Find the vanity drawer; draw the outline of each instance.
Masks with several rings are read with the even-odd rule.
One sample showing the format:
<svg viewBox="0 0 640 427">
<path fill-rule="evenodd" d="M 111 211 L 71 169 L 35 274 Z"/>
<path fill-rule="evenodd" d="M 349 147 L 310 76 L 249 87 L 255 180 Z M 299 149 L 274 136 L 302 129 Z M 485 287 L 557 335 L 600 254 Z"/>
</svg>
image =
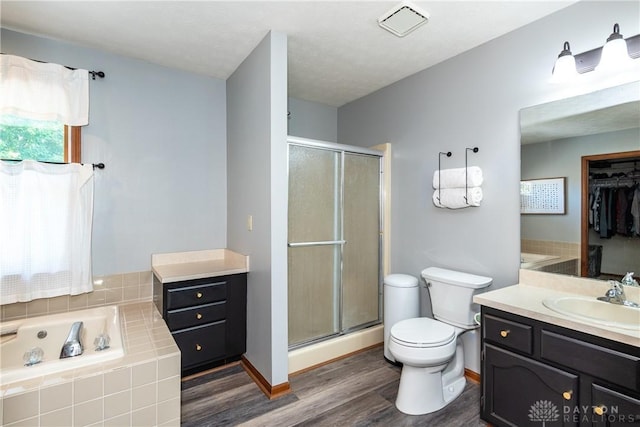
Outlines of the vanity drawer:
<svg viewBox="0 0 640 427">
<path fill-rule="evenodd" d="M 542 358 L 591 375 L 617 385 L 636 391 L 640 391 L 640 358 L 597 345 L 560 335 L 546 330 L 542 330 L 541 343 L 541 354 Z"/>
<path fill-rule="evenodd" d="M 532 354 L 532 327 L 527 325 L 491 315 L 485 314 L 481 322 L 484 334 L 484 338 L 504 347 L 512 349 L 528 354 Z"/>
<path fill-rule="evenodd" d="M 166 301 L 166 309 L 169 310 L 191 306 L 200 305 L 225 300 L 227 295 L 226 282 L 222 281 L 221 282 L 201 284 L 189 286 L 185 286 L 169 289 L 167 290 Z"/>
<path fill-rule="evenodd" d="M 225 357 L 225 347 L 226 325 L 224 320 L 216 323 L 187 329 L 171 333 L 181 351 L 181 361 L 182 369 L 219 359 Z"/>
<path fill-rule="evenodd" d="M 201 305 L 194 307 L 190 307 L 168 311 L 166 321 L 170 330 L 174 331 L 180 329 L 201 325 L 214 322 L 225 319 L 226 315 L 226 302 L 224 301 L 214 303 Z"/>
</svg>

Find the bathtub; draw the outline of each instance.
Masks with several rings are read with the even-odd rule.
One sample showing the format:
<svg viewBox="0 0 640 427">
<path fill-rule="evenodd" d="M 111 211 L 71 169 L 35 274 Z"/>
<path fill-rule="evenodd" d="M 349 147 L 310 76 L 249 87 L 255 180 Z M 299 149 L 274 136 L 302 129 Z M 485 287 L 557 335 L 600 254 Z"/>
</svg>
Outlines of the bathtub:
<svg viewBox="0 0 640 427">
<path fill-rule="evenodd" d="M 521 268 L 530 268 L 541 262 L 560 258 L 558 257 L 560 256 L 548 255 L 531 253 L 527 253 L 521 252 Z"/>
<path fill-rule="evenodd" d="M 124 357 L 118 306 L 106 306 L 88 309 L 0 323 L 0 385 L 26 380 L 41 376 L 68 371 Z M 80 335 L 84 350 L 81 355 L 63 359 L 59 358 L 62 347 L 69 333 L 72 323 L 82 320 L 83 324 Z M 23 354 L 35 347 L 40 347 L 44 352 L 43 360 L 39 363 L 29 366 L 24 365 Z M 104 333 L 108 334 L 110 338 L 109 348 L 99 351 L 94 348 L 94 340 L 98 335 Z"/>
</svg>

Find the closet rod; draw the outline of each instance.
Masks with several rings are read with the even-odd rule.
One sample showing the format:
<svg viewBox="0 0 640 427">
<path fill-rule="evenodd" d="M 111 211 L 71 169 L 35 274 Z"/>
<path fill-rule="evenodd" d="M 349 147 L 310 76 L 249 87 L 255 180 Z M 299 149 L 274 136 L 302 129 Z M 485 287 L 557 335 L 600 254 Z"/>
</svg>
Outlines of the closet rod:
<svg viewBox="0 0 640 427">
<path fill-rule="evenodd" d="M 591 181 L 589 184 L 590 188 L 603 187 L 609 188 L 620 187 L 627 187 L 635 185 L 639 183 L 639 178 L 622 178 L 618 179 L 610 178 L 608 179 L 602 179 L 595 181 Z"/>
</svg>

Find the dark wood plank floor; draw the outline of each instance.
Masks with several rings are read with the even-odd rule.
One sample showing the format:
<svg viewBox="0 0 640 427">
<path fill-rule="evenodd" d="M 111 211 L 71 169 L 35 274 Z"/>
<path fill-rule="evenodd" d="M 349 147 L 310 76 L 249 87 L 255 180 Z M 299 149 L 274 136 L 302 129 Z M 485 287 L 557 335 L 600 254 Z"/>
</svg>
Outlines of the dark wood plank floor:
<svg viewBox="0 0 640 427">
<path fill-rule="evenodd" d="M 417 416 L 405 415 L 396 409 L 394 403 L 399 383 L 400 368 L 391 365 L 384 360 L 382 347 L 377 347 L 366 351 L 289 378 L 293 393 L 269 401 L 240 366 L 236 365 L 182 382 L 182 426 L 391 426 L 486 426 L 479 418 L 480 385 L 469 381 L 462 395 L 445 408 L 432 414 Z"/>
</svg>

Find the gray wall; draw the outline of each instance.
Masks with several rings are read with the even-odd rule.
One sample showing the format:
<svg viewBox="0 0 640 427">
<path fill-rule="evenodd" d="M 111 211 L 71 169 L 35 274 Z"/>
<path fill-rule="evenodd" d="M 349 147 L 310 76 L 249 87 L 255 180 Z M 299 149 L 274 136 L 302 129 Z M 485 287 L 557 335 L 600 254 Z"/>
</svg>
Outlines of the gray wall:
<svg viewBox="0 0 640 427">
<path fill-rule="evenodd" d="M 566 177 L 566 204 L 567 210 L 566 215 L 521 215 L 521 237 L 525 239 L 558 241 L 579 243 L 581 238 L 581 156 L 636 150 L 640 149 L 640 128 L 626 130 L 539 143 L 523 145 L 521 150 L 521 179 L 530 179 L 554 177 Z"/>
<path fill-rule="evenodd" d="M 288 118 L 288 134 L 292 136 L 296 136 L 324 141 L 337 142 L 337 124 L 338 108 L 315 102 L 293 98 L 289 98 L 288 109 L 290 114 Z"/>
<path fill-rule="evenodd" d="M 611 31 L 613 23 L 618 22 L 627 37 L 639 33 L 640 2 L 580 2 L 524 27 L 382 89 L 338 109 L 338 142 L 367 146 L 389 141 L 393 144 L 391 207 L 391 271 L 417 275 L 427 266 L 438 266 L 494 277 L 494 289 L 518 282 L 520 234 L 519 191 L 520 169 L 519 110 L 525 107 L 601 88 L 607 83 L 595 81 L 588 86 L 550 85 L 549 80 L 551 70 L 565 40 L 570 40 L 574 54 L 602 45 Z M 443 159 L 443 168 L 464 167 L 465 147 L 480 147 L 477 154 L 469 153 L 469 165 L 479 165 L 484 171 L 484 199 L 481 206 L 454 211 L 435 208 L 431 200 L 431 178 L 438 165 L 438 152 L 452 151 L 453 157 Z"/>
<path fill-rule="evenodd" d="M 286 164 L 287 154 L 286 138 L 287 126 L 287 42 L 285 34 L 269 33 L 227 81 L 228 177 L 228 248 L 250 256 L 250 272 L 248 276 L 247 327 L 247 358 L 272 386 L 287 382 L 287 252 L 286 239 L 287 233 Z M 248 230 L 247 218 L 250 214 L 253 218 L 253 231 Z"/>
<path fill-rule="evenodd" d="M 226 90 L 224 81 L 154 65 L 141 61 L 61 42 L 2 29 L 2 51 L 34 59 L 105 72 L 107 78 L 90 82 L 90 124 L 82 128 L 83 148 L 82 162 L 104 162 L 107 168 L 96 171 L 95 180 L 93 251 L 93 275 L 103 275 L 150 270 L 150 255 L 156 253 L 216 248 L 226 246 Z"/>
</svg>

